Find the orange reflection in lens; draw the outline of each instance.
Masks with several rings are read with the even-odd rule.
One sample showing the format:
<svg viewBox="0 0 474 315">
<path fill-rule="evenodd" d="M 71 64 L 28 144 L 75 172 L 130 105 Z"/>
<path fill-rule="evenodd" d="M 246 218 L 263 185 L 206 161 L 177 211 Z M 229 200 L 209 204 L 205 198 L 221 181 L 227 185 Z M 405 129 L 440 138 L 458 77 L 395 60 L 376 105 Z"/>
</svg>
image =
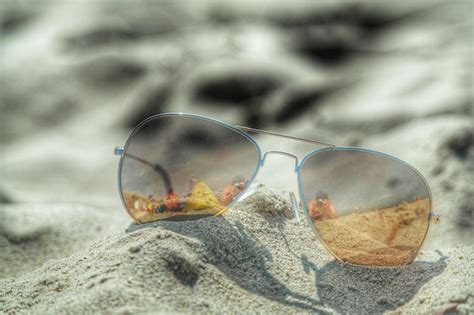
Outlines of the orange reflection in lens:
<svg viewBox="0 0 474 315">
<path fill-rule="evenodd" d="M 423 242 L 429 221 L 430 203 L 430 198 L 417 198 L 409 202 L 405 202 L 382 209 L 357 210 L 345 215 L 337 215 L 336 210 L 329 199 L 324 197 L 310 201 L 309 206 L 309 214 L 318 230 L 321 237 L 325 244 L 333 254 L 342 260 L 354 264 L 376 266 L 393 266 L 411 263 L 417 251 Z"/>
<path fill-rule="evenodd" d="M 165 196 L 157 197 L 151 195 L 147 196 L 127 191 L 123 192 L 124 201 L 131 214 L 135 220 L 141 223 L 149 222 L 174 217 L 180 217 L 187 220 L 190 216 L 197 217 L 202 217 L 223 214 L 227 209 L 226 207 L 235 197 L 239 193 L 245 188 L 245 181 L 233 182 L 221 189 L 214 191 L 202 181 L 193 180 L 190 185 L 191 187 L 190 192 L 180 196 L 175 193 L 170 193 Z"/>
</svg>

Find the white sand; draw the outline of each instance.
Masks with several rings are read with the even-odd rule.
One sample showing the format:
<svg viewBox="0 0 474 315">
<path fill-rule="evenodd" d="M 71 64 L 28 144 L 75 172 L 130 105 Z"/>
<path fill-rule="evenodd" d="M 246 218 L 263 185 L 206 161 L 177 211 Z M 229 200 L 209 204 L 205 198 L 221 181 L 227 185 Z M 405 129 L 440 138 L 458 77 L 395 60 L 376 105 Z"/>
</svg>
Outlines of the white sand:
<svg viewBox="0 0 474 315">
<path fill-rule="evenodd" d="M 246 313 L 250 311 L 265 313 L 357 313 L 378 314 L 389 311 L 418 314 L 425 313 L 453 304 L 462 315 L 474 311 L 473 287 L 474 271 L 474 247 L 462 246 L 441 252 L 426 252 L 413 265 L 397 268 L 367 268 L 348 265 L 335 261 L 317 240 L 306 221 L 298 223 L 290 217 L 287 201 L 263 188 L 241 203 L 223 217 L 215 217 L 185 222 L 160 222 L 130 226 L 127 232 L 120 232 L 107 235 L 86 249 L 67 258 L 49 261 L 40 268 L 17 278 L 0 280 L 0 311 L 6 313 L 26 312 L 31 313 L 115 313 L 126 314 L 138 312 L 166 313 L 173 312 L 212 313 Z"/>
<path fill-rule="evenodd" d="M 53 205 L 43 204 L 6 204 L 0 205 L 0 278 L 11 277 L 17 277 L 27 272 L 35 270 L 51 259 L 63 258 L 86 248 L 95 241 L 113 232 L 121 231 L 128 221 L 127 215 L 117 216 L 117 209 L 100 208 L 79 204 L 58 204 Z"/>
</svg>

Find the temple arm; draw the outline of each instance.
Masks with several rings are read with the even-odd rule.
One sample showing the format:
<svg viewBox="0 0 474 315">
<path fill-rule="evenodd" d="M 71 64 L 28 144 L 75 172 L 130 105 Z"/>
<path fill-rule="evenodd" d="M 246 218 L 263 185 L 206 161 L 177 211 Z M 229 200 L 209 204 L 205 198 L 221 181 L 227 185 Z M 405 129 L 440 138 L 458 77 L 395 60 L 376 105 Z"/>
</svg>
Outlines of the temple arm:
<svg viewBox="0 0 474 315">
<path fill-rule="evenodd" d="M 271 135 L 285 138 L 315 144 L 324 145 L 332 147 L 336 147 L 336 145 L 330 143 L 317 140 L 310 139 L 292 136 L 290 135 L 265 130 L 253 128 L 237 125 L 235 125 L 235 127 L 243 131 L 253 133 L 262 133 Z"/>
<path fill-rule="evenodd" d="M 161 176 L 165 185 L 168 194 L 170 194 L 174 193 L 174 191 L 169 174 L 160 164 L 156 163 L 152 163 L 144 159 L 126 152 L 123 148 L 119 147 L 115 147 L 114 152 L 115 155 L 122 155 L 133 159 L 150 167 Z"/>
</svg>

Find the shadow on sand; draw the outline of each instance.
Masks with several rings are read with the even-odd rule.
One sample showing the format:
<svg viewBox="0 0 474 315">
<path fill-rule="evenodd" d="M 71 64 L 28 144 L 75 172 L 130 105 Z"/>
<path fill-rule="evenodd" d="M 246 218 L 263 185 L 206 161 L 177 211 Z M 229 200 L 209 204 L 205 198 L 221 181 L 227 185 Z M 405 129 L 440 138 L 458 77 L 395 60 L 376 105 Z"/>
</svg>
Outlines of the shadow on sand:
<svg viewBox="0 0 474 315">
<path fill-rule="evenodd" d="M 305 255 L 301 255 L 300 259 L 305 272 L 311 277 L 315 277 L 318 296 L 306 296 L 291 290 L 280 280 L 270 273 L 268 265 L 274 260 L 271 252 L 239 222 L 232 224 L 223 217 L 209 217 L 194 221 L 179 222 L 173 221 L 159 221 L 143 224 L 131 224 L 126 232 L 132 232 L 143 228 L 160 227 L 184 236 L 200 240 L 206 249 L 206 260 L 215 266 L 237 285 L 245 290 L 285 305 L 299 308 L 303 311 L 314 313 L 326 313 L 323 304 L 342 313 L 382 313 L 387 310 L 394 309 L 406 303 L 412 298 L 422 285 L 443 271 L 446 265 L 443 258 L 434 263 L 417 262 L 409 266 L 393 268 L 371 268 L 349 265 L 337 261 L 333 261 L 318 269 Z"/>
<path fill-rule="evenodd" d="M 304 269 L 307 274 L 313 273 L 318 292 L 319 298 L 324 304 L 343 314 L 381 314 L 388 310 L 393 310 L 410 301 L 421 287 L 432 278 L 442 273 L 446 266 L 446 257 L 442 256 L 437 262 L 415 262 L 410 265 L 398 267 L 369 267 L 350 265 L 336 260 L 328 263 L 319 269 L 302 254 L 301 259 Z"/>
<path fill-rule="evenodd" d="M 178 222 L 172 221 L 160 221 L 137 225 L 133 224 L 128 227 L 127 232 L 132 232 L 141 228 L 160 227 L 182 235 L 200 240 L 206 248 L 208 262 L 214 265 L 238 286 L 248 291 L 279 303 L 315 313 L 325 313 L 323 309 L 319 306 L 320 302 L 316 299 L 302 295 L 291 290 L 283 283 L 272 275 L 268 269 L 268 264 L 273 260 L 272 253 L 264 246 L 239 223 L 232 224 L 223 217 L 209 217 L 195 221 Z"/>
</svg>

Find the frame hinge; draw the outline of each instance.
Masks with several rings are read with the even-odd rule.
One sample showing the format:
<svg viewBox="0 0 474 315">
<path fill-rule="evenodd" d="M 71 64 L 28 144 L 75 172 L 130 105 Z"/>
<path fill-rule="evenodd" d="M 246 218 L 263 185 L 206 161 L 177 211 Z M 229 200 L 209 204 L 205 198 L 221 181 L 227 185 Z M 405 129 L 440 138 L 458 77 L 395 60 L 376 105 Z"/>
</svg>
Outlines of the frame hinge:
<svg viewBox="0 0 474 315">
<path fill-rule="evenodd" d="M 119 146 L 116 146 L 114 149 L 114 154 L 119 156 L 123 155 L 124 151 L 124 148 Z"/>
</svg>

